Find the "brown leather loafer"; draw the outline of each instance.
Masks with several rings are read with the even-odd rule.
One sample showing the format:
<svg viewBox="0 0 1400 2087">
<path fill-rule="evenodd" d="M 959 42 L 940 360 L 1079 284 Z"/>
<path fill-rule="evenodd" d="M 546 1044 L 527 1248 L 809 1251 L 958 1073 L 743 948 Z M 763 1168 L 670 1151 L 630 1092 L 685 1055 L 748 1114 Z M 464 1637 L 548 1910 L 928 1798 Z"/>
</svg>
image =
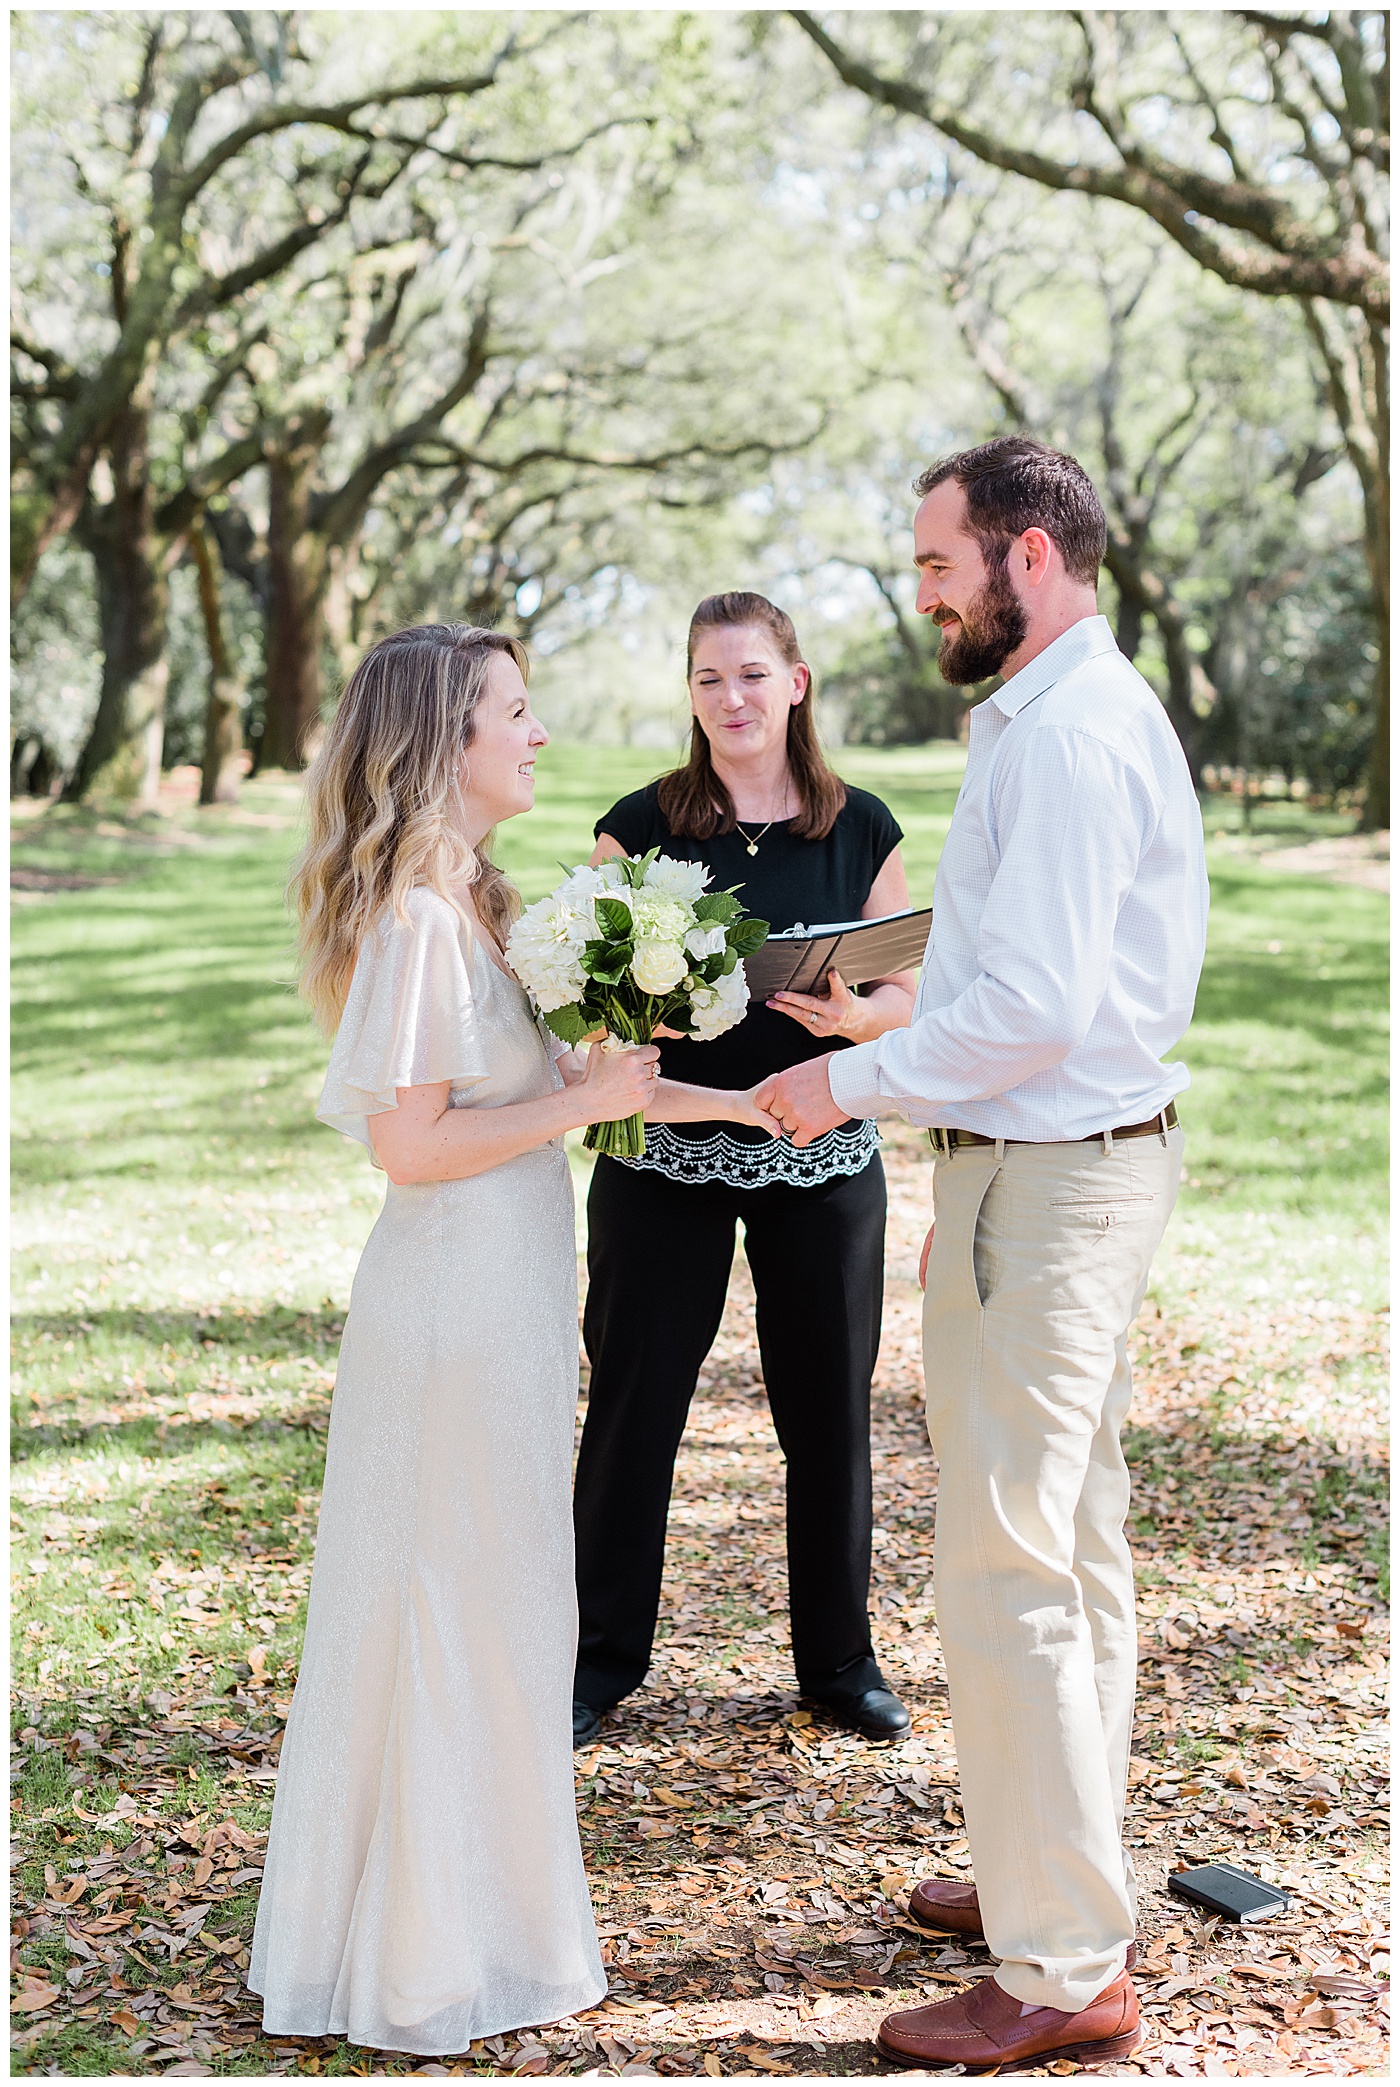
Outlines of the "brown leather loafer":
<svg viewBox="0 0 1400 2087">
<path fill-rule="evenodd" d="M 944 1879 L 928 1879 L 915 1884 L 908 1903 L 909 1914 L 917 1923 L 945 1932 L 982 1938 L 983 1930 L 976 1886 Z"/>
<path fill-rule="evenodd" d="M 1028 2013 L 989 1976 L 961 1995 L 920 2009 L 890 2014 L 881 2024 L 876 2041 L 881 2055 L 903 2066 L 960 2065 L 975 2069 L 1006 2068 L 1031 2059 L 1066 2058 L 1089 2064 L 1127 2058 L 1141 2042 L 1137 1997 L 1131 1980 L 1123 1973 L 1084 2009 L 1073 2014 L 1042 2007 Z"/>
<path fill-rule="evenodd" d="M 981 1939 L 984 1934 L 976 1886 L 945 1879 L 927 1879 L 916 1884 L 908 1902 L 909 1915 L 919 1924 L 941 1932 Z M 1137 1953 L 1135 1942 L 1129 1943 L 1124 1968 L 1129 1972 L 1135 1968 Z"/>
</svg>

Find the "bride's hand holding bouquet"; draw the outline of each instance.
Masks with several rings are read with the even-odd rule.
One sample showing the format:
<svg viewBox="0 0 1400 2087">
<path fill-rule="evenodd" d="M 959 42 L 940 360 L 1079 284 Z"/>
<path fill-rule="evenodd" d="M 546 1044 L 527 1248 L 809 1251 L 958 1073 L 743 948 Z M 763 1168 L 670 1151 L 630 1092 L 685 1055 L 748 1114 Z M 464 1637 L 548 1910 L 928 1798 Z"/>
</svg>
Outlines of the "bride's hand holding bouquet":
<svg viewBox="0 0 1400 2087">
<path fill-rule="evenodd" d="M 612 856 L 596 867 L 576 867 L 553 893 L 525 909 L 510 933 L 507 956 L 549 1028 L 565 1044 L 576 1047 L 602 1034 L 601 1051 L 614 1053 L 650 1043 L 659 1032 L 709 1040 L 740 1022 L 750 999 L 742 961 L 766 940 L 768 923 L 744 917 L 733 892 L 705 890 L 709 872 L 700 864 L 663 858 L 654 850 L 642 857 Z M 640 1157 L 646 1148 L 643 1116 L 637 1112 L 625 1120 L 592 1124 L 584 1144 L 609 1156 Z M 751 1097 L 706 1090 L 705 1113 L 773 1128 Z M 671 1114 L 664 1097 L 674 1083 L 662 1083 L 652 1116 Z"/>
</svg>

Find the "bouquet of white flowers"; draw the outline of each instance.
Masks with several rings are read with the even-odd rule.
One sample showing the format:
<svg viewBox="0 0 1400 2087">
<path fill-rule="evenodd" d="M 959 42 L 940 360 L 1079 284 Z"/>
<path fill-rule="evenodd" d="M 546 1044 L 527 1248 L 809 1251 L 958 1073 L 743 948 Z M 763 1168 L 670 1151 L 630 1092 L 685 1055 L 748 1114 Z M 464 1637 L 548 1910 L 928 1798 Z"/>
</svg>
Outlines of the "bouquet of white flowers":
<svg viewBox="0 0 1400 2087">
<path fill-rule="evenodd" d="M 615 1048 L 649 1043 L 660 1026 L 706 1041 L 739 1023 L 750 999 L 742 961 L 765 941 L 769 924 L 744 916 L 732 891 L 706 892 L 709 871 L 700 863 L 663 858 L 654 850 L 638 858 L 619 856 L 571 871 L 553 893 L 523 910 L 506 945 L 512 966 L 552 1032 L 571 1047 L 604 1030 Z M 620 1122 L 593 1124 L 584 1136 L 587 1147 L 615 1156 L 639 1157 L 646 1148 L 641 1115 Z"/>
</svg>

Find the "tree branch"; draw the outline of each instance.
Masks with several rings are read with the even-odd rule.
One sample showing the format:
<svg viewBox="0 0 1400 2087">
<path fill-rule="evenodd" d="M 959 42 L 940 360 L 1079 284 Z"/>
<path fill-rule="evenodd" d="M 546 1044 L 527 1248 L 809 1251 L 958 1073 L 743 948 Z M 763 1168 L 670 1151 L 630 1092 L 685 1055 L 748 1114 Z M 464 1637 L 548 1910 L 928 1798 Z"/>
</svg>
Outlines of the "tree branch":
<svg viewBox="0 0 1400 2087">
<path fill-rule="evenodd" d="M 1388 311 L 1389 269 L 1379 256 L 1316 233 L 1283 197 L 1257 184 L 1221 181 L 1171 162 L 1139 143 L 1131 144 L 1132 157 L 1116 167 L 1067 162 L 1005 143 L 906 81 L 885 77 L 845 51 L 806 10 L 791 10 L 792 17 L 830 61 L 841 79 L 876 103 L 919 118 L 983 162 L 1055 190 L 1091 194 L 1122 202 L 1147 214 L 1202 266 L 1234 286 L 1269 295 L 1312 296 L 1382 316 Z M 1232 242 L 1219 228 L 1247 233 L 1264 251 Z"/>
<path fill-rule="evenodd" d="M 257 139 L 296 126 L 325 128 L 362 138 L 365 134 L 354 129 L 352 120 L 364 110 L 409 100 L 476 96 L 494 86 L 501 67 L 514 50 L 514 38 L 505 43 L 486 73 L 443 79 L 425 79 L 332 104 L 276 103 L 235 128 L 209 150 L 197 164 L 184 173 L 178 185 L 182 201 L 187 204 L 225 164 Z"/>
<path fill-rule="evenodd" d="M 323 495 L 311 505 L 311 525 L 330 543 L 343 543 L 357 529 L 377 485 L 423 441 L 436 438 L 443 419 L 478 387 L 491 359 L 488 344 L 490 308 L 485 304 L 475 315 L 456 376 L 435 401 L 406 426 L 394 432 L 368 452 L 337 490 Z"/>
<path fill-rule="evenodd" d="M 180 489 L 157 510 L 155 522 L 162 534 L 177 538 L 185 532 L 211 497 L 236 481 L 265 460 L 267 436 L 264 429 L 258 428 L 228 446 L 223 452 L 191 471 Z"/>
<path fill-rule="evenodd" d="M 308 217 L 260 253 L 222 277 L 208 279 L 188 295 L 177 308 L 170 326 L 176 332 L 205 314 L 233 302 L 246 291 L 288 266 L 298 255 L 347 219 L 353 204 L 360 196 L 359 181 L 370 163 L 371 153 L 362 154 L 348 178 L 348 187 L 337 208 L 315 223 Z"/>
<path fill-rule="evenodd" d="M 653 126 L 659 119 L 653 116 L 638 115 L 611 119 L 598 125 L 570 144 L 547 149 L 527 158 L 511 158 L 495 155 L 462 152 L 431 142 L 430 138 L 392 132 L 375 133 L 374 142 L 387 142 L 431 152 L 446 163 L 470 170 L 536 171 L 555 160 L 574 156 L 590 142 L 614 129 L 632 126 Z M 356 137 L 367 137 L 366 132 L 351 128 L 346 134 Z"/>
<path fill-rule="evenodd" d="M 38 364 L 48 372 L 48 384 L 42 388 L 30 387 L 26 389 L 17 381 L 15 388 L 32 397 L 52 397 L 68 399 L 76 396 L 82 381 L 81 375 L 56 351 L 49 350 L 15 330 L 11 330 L 11 350 Z"/>
</svg>

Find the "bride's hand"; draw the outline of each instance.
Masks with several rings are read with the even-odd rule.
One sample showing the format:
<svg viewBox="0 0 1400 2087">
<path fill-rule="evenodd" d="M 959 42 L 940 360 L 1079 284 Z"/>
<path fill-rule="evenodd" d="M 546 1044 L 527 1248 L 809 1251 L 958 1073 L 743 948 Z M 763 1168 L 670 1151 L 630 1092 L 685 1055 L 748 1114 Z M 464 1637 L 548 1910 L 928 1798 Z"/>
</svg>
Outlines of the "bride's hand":
<svg viewBox="0 0 1400 2087">
<path fill-rule="evenodd" d="M 749 1090 L 734 1091 L 731 1098 L 733 1106 L 733 1120 L 747 1126 L 761 1128 L 774 1138 L 782 1135 L 782 1124 L 758 1106 L 755 1097 L 758 1090 L 757 1085 Z"/>
<path fill-rule="evenodd" d="M 636 1046 L 625 1049 L 607 1049 L 601 1042 L 590 1045 L 580 1096 L 587 1113 L 583 1120 L 588 1123 L 624 1120 L 644 1111 L 655 1093 L 659 1052 L 654 1046 Z"/>
</svg>

